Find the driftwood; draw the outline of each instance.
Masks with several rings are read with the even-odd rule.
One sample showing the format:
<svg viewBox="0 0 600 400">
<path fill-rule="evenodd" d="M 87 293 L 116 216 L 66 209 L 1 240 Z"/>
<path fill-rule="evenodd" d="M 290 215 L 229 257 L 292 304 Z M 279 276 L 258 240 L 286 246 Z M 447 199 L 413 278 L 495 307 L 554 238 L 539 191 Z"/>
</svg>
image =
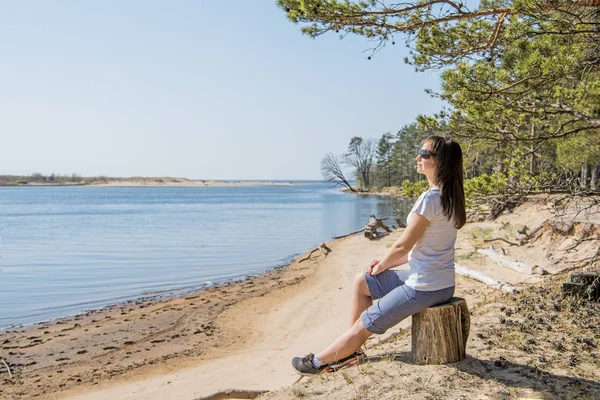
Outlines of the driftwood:
<svg viewBox="0 0 600 400">
<path fill-rule="evenodd" d="M 2 363 L 6 368 L 8 372 L 10 378 L 12 379 L 13 377 L 11 370 L 9 366 L 5 361 L 5 360 L 0 358 L 0 360 Z"/>
<path fill-rule="evenodd" d="M 542 268 L 538 266 L 533 267 L 527 264 L 521 262 L 515 261 L 505 255 L 503 250 L 499 253 L 495 251 L 494 247 L 491 245 L 489 249 L 478 249 L 477 252 L 484 255 L 488 256 L 491 260 L 501 267 L 508 268 L 520 273 L 531 275 L 536 274 L 541 275 L 545 273 Z"/>
<path fill-rule="evenodd" d="M 354 235 L 364 231 L 364 236 L 370 239 L 381 237 L 383 234 L 378 233 L 377 230 L 378 228 L 384 229 L 388 234 L 391 230 L 383 221 L 388 218 L 377 219 L 375 215 L 371 215 L 368 224 L 364 227 L 360 229 L 341 236 L 334 236 L 333 239 L 339 239 Z"/>
<path fill-rule="evenodd" d="M 268 393 L 268 391 L 262 390 L 243 390 L 231 389 L 229 390 L 223 390 L 208 396 L 195 399 L 198 400 L 214 400 L 237 399 L 254 399 L 263 394 Z"/>
<path fill-rule="evenodd" d="M 412 323 L 411 332 L 413 361 L 417 364 L 440 364 L 464 360 L 466 353 L 466 345 L 470 329 L 470 315 L 465 299 L 453 297 L 446 303 L 426 309 L 412 316 Z"/>
<path fill-rule="evenodd" d="M 298 263 L 300 263 L 309 259 L 312 255 L 314 253 L 317 251 L 321 251 L 321 255 L 327 256 L 331 250 L 325 243 L 321 243 L 318 247 L 310 251 L 308 255 L 304 258 L 298 261 Z"/>
<path fill-rule="evenodd" d="M 398 225 L 399 228 L 405 228 L 407 227 L 406 223 L 401 220 L 402 219 L 396 218 L 396 220 L 395 220 Z"/>
<path fill-rule="evenodd" d="M 520 244 L 518 243 L 511 242 L 503 238 L 497 237 L 498 238 L 489 239 L 485 239 L 484 242 L 486 243 L 496 241 L 502 241 L 510 245 L 516 246 L 520 246 Z"/>
<path fill-rule="evenodd" d="M 483 272 L 475 270 L 470 269 L 463 266 L 455 263 L 455 272 L 460 275 L 479 281 L 504 292 L 509 293 L 522 290 L 517 286 L 513 286 L 507 283 L 501 282 L 497 280 L 489 275 Z"/>
<path fill-rule="evenodd" d="M 333 239 L 339 239 L 347 237 L 364 231 L 366 229 L 364 228 L 361 229 L 347 234 L 346 235 L 338 236 L 333 237 Z"/>
<path fill-rule="evenodd" d="M 376 230 L 380 228 L 383 229 L 387 232 L 391 232 L 391 230 L 383 221 L 388 218 L 378 219 L 375 215 L 371 215 L 369 221 L 368 225 L 364 229 L 364 236 L 371 240 L 380 236 L 380 235 Z"/>
</svg>

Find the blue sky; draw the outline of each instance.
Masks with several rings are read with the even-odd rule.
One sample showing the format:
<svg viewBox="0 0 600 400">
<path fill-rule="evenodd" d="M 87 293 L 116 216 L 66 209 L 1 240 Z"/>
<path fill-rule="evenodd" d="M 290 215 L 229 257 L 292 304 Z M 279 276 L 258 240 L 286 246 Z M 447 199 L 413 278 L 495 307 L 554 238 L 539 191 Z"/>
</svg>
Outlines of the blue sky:
<svg viewBox="0 0 600 400">
<path fill-rule="evenodd" d="M 119 176 L 174 176 L 198 179 L 320 179 L 320 161 L 326 152 L 342 153 L 353 136 L 378 138 L 385 132 L 394 132 L 420 114 L 428 114 L 440 110 L 441 102 L 425 94 L 423 89 L 440 87 L 436 73 L 417 73 L 402 61 L 407 52 L 402 37 L 367 61 L 367 51 L 373 44 L 360 37 L 348 37 L 341 41 L 334 33 L 314 40 L 302 34 L 270 0 L 198 1 L 0 1 L 0 174 L 50 173 Z"/>
</svg>

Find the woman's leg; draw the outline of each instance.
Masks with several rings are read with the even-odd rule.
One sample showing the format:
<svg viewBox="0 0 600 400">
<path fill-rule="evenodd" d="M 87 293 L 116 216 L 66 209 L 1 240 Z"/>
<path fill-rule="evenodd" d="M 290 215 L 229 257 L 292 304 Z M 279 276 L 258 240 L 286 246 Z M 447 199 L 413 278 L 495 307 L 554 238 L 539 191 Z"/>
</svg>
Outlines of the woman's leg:
<svg viewBox="0 0 600 400">
<path fill-rule="evenodd" d="M 384 296 L 397 287 L 403 285 L 410 275 L 410 271 L 402 270 L 388 270 L 376 276 L 369 275 L 363 272 L 356 274 L 354 278 L 352 304 L 350 316 L 350 327 L 352 327 L 364 311 L 373 305 L 373 300 Z"/>
<path fill-rule="evenodd" d="M 371 327 L 367 328 L 365 324 L 373 325 L 373 321 L 366 317 L 366 312 L 375 307 L 372 300 L 383 297 L 398 287 L 403 285 L 410 271 L 395 271 L 387 270 L 376 276 L 360 273 L 355 276 L 353 288 L 353 296 L 351 312 L 351 326 L 329 346 L 316 356 L 322 364 L 330 364 L 349 356 L 360 348 L 373 333 L 379 333 Z M 305 357 L 296 357 L 292 360 L 292 364 L 297 371 L 302 374 L 315 374 L 320 372 L 322 367 L 315 367 L 311 354 Z"/>
<path fill-rule="evenodd" d="M 340 336 L 328 347 L 322 352 L 317 355 L 318 359 L 325 364 L 330 364 L 350 355 L 360 348 L 372 334 L 365 328 L 361 319 L 357 318 L 353 325 Z"/>
<path fill-rule="evenodd" d="M 361 313 L 373 304 L 373 300 L 370 293 L 366 280 L 366 274 L 363 272 L 356 274 L 354 281 L 353 288 L 352 304 L 350 317 L 350 321 L 349 327 L 351 328 L 360 317 Z"/>
</svg>

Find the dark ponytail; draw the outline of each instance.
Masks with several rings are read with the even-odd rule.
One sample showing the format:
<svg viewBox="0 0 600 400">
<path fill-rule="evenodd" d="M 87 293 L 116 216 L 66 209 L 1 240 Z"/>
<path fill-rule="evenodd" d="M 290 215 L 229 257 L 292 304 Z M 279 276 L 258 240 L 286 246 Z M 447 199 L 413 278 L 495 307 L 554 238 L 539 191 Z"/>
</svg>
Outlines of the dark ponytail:
<svg viewBox="0 0 600 400">
<path fill-rule="evenodd" d="M 441 189 L 441 201 L 444 215 L 449 219 L 453 218 L 457 229 L 460 229 L 466 222 L 465 200 L 463 178 L 463 160 L 461 147 L 455 140 L 438 136 L 430 136 L 422 142 L 431 142 L 431 151 L 435 154 L 436 168 L 435 184 Z"/>
</svg>

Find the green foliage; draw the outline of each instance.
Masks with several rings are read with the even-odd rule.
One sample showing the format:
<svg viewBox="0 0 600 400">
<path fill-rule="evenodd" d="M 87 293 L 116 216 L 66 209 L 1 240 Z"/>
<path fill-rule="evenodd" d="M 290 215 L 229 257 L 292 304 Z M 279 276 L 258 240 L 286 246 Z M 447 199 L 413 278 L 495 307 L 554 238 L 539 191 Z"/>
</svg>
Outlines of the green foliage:
<svg viewBox="0 0 600 400">
<path fill-rule="evenodd" d="M 421 141 L 429 134 L 414 123 L 405 125 L 397 132 L 392 155 L 392 166 L 395 172 L 393 179 L 394 184 L 399 185 L 407 179 L 413 182 L 421 179 L 416 170 L 416 156 L 420 147 Z"/>
<path fill-rule="evenodd" d="M 405 197 L 410 198 L 415 198 L 419 196 L 429 188 L 427 180 L 423 180 L 415 182 L 414 183 L 408 180 L 404 180 L 402 183 L 402 191 Z"/>
<path fill-rule="evenodd" d="M 383 186 L 388 187 L 392 186 L 392 180 L 393 170 L 392 159 L 394 147 L 393 146 L 393 136 L 389 133 L 385 133 L 378 142 L 377 151 L 377 160 L 375 178 L 377 186 Z"/>
<path fill-rule="evenodd" d="M 581 167 L 582 165 L 589 164 L 596 165 L 594 164 L 600 163 L 600 131 L 596 131 L 594 135 L 581 135 L 581 134 L 570 137 L 559 142 L 556 147 L 557 157 L 557 161 L 566 168 L 573 172 L 577 172 Z"/>
<path fill-rule="evenodd" d="M 468 208 L 474 207 L 486 201 L 490 196 L 494 196 L 499 193 L 503 193 L 505 190 L 509 179 L 503 174 L 495 173 L 497 174 L 490 175 L 484 174 L 477 177 L 465 180 L 464 184 L 466 204 Z"/>
<path fill-rule="evenodd" d="M 535 175 L 530 173 L 527 166 L 523 161 L 524 157 L 521 151 L 515 151 L 510 159 L 504 161 L 504 173 L 484 174 L 464 181 L 465 197 L 467 207 L 471 208 L 475 208 L 483 204 L 491 205 L 500 199 L 516 198 L 528 194 L 540 192 L 547 188 L 552 187 L 552 183 L 556 178 L 557 175 L 545 172 Z"/>
</svg>

